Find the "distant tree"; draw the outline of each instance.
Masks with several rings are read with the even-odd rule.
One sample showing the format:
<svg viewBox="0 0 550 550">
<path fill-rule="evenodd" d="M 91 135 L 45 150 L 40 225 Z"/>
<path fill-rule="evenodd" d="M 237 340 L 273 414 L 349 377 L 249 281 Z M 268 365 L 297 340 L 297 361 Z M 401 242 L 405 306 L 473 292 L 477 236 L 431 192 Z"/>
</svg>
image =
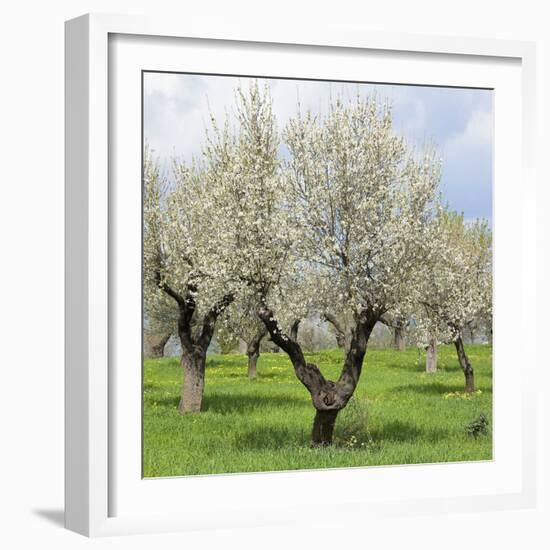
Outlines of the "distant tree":
<svg viewBox="0 0 550 550">
<path fill-rule="evenodd" d="M 393 347 L 399 351 L 405 351 L 406 347 L 406 339 L 405 335 L 407 326 L 409 325 L 409 321 L 407 317 L 403 315 L 395 315 L 390 312 L 387 312 L 381 317 L 380 321 L 388 327 L 392 331 L 393 337 Z"/>
<path fill-rule="evenodd" d="M 157 300 L 145 303 L 144 330 L 144 334 L 145 352 L 146 356 L 153 358 L 160 358 L 164 356 L 166 345 L 173 334 L 177 334 L 178 307 L 173 300 L 165 296 L 162 296 Z"/>
<path fill-rule="evenodd" d="M 474 371 L 464 346 L 464 332 L 470 323 L 479 318 L 490 317 L 492 298 L 492 240 L 491 231 L 486 221 L 465 222 L 463 215 L 443 210 L 433 226 L 433 231 L 430 239 L 437 251 L 430 265 L 429 276 L 424 279 L 419 311 L 419 319 L 427 336 L 428 358 L 433 364 L 433 359 L 430 355 L 437 341 L 452 341 L 456 348 L 458 360 L 465 377 L 465 392 L 475 391 Z"/>
<path fill-rule="evenodd" d="M 243 300 L 235 303 L 226 311 L 219 327 L 219 334 L 228 335 L 232 337 L 234 341 L 240 339 L 245 343 L 245 348 L 248 359 L 248 375 L 249 379 L 255 379 L 257 376 L 257 363 L 260 356 L 260 345 L 267 332 L 264 325 L 257 315 L 258 305 Z"/>
</svg>

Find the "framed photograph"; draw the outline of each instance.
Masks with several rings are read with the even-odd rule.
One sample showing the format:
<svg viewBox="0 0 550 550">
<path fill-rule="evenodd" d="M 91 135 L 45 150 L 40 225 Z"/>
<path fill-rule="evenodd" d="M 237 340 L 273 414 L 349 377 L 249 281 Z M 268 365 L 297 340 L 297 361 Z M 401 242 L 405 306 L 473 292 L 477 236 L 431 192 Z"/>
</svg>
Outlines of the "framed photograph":
<svg viewBox="0 0 550 550">
<path fill-rule="evenodd" d="M 326 520 L 327 506 L 333 520 L 529 507 L 535 500 L 534 355 L 527 345 L 535 298 L 527 275 L 534 262 L 533 182 L 531 178 L 534 116 L 534 47 L 532 43 L 340 31 L 295 35 L 282 29 L 193 28 L 169 20 L 88 14 L 66 23 L 66 528 L 90 536 Z"/>
</svg>

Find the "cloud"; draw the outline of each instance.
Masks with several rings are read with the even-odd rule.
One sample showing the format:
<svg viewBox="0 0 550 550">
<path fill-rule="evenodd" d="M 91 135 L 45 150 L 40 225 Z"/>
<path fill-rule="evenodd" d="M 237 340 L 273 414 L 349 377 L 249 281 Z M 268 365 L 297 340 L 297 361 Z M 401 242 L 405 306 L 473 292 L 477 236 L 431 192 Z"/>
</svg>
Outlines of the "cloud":
<svg viewBox="0 0 550 550">
<path fill-rule="evenodd" d="M 493 153 L 492 149 L 493 139 L 493 117 L 492 110 L 475 109 L 469 116 L 462 130 L 449 136 L 442 146 L 443 156 L 443 169 L 442 190 L 445 198 L 454 209 L 464 212 L 470 218 L 479 217 L 492 218 Z"/>
<path fill-rule="evenodd" d="M 298 103 L 303 111 L 309 109 L 317 114 L 326 113 L 330 99 L 339 96 L 352 99 L 358 95 L 362 97 L 374 93 L 381 99 L 389 99 L 393 106 L 395 129 L 411 143 L 421 147 L 427 143 L 435 145 L 443 160 L 442 193 L 452 208 L 464 212 L 467 217 L 491 217 L 492 193 L 492 153 L 493 127 L 492 90 L 483 90 L 414 86 L 365 84 L 275 79 L 259 79 L 260 85 L 268 84 L 273 100 L 274 110 L 280 131 L 297 111 Z M 210 126 L 210 114 L 220 126 L 227 116 L 231 117 L 235 90 L 240 85 L 246 89 L 249 85 L 249 78 L 156 73 L 146 73 L 144 80 L 144 135 L 152 150 L 166 165 L 174 155 L 188 162 L 200 155 L 205 142 L 206 131 Z"/>
<path fill-rule="evenodd" d="M 479 148 L 488 147 L 492 146 L 493 136 L 493 117 L 491 112 L 482 110 L 476 110 L 471 115 L 464 130 L 461 132 L 450 137 L 445 144 L 445 153 L 451 157 L 473 151 Z"/>
</svg>

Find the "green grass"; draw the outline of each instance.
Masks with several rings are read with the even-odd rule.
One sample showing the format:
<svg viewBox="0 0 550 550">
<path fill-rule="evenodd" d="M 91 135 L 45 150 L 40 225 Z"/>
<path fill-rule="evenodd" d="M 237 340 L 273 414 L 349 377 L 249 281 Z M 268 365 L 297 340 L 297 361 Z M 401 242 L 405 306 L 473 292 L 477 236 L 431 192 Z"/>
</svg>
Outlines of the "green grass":
<svg viewBox="0 0 550 550">
<path fill-rule="evenodd" d="M 444 346 L 439 349 L 439 372 L 431 375 L 424 372 L 424 355 L 415 349 L 399 352 L 392 350 L 368 350 L 361 378 L 353 399 L 338 416 L 333 447 L 313 450 L 309 446 L 314 411 L 307 391 L 297 379 L 289 361 L 283 353 L 261 355 L 258 365 L 258 378 L 252 382 L 247 379 L 245 355 L 213 355 L 208 357 L 203 412 L 180 416 L 177 410 L 183 373 L 176 358 L 144 361 L 144 445 L 143 468 L 145 477 L 323 468 L 481 460 L 492 459 L 492 393 L 491 348 L 487 346 L 466 346 L 475 372 L 478 392 L 466 398 L 463 393 L 464 379 L 452 346 Z M 331 350 L 307 355 L 309 361 L 316 363 L 327 378 L 336 379 L 342 366 L 342 351 Z M 488 432 L 477 437 L 468 434 L 467 426 L 485 413 L 489 423 Z"/>
</svg>

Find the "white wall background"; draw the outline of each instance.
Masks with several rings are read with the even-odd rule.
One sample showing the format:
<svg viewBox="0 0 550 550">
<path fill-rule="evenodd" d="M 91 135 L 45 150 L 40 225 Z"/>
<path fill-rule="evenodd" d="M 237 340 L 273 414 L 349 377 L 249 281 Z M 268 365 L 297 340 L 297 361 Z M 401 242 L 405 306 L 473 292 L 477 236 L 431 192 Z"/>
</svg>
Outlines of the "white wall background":
<svg viewBox="0 0 550 550">
<path fill-rule="evenodd" d="M 538 40 L 539 250 L 539 336 L 543 343 L 545 327 L 543 313 L 548 310 L 548 291 L 542 283 L 548 281 L 548 215 L 548 174 L 543 165 L 550 149 L 548 132 L 550 91 L 550 36 L 543 1 L 530 0 L 510 4 L 496 0 L 447 2 L 439 0 L 392 0 L 375 2 L 346 0 L 247 2 L 243 0 L 208 0 L 183 2 L 130 0 L 60 0 L 54 3 L 23 0 L 3 4 L 0 20 L 0 146 L 0 264 L 0 319 L 2 323 L 0 357 L 0 543 L 3 548 L 82 548 L 91 545 L 102 548 L 148 548 L 155 546 L 194 548 L 308 548 L 318 545 L 327 548 L 420 548 L 471 549 L 495 547 L 536 549 L 549 547 L 548 519 L 550 515 L 549 436 L 550 400 L 545 398 L 550 382 L 548 359 L 539 347 L 539 504 L 536 510 L 503 513 L 370 521 L 367 517 L 362 525 L 350 524 L 274 528 L 205 533 L 88 540 L 61 529 L 63 498 L 63 276 L 63 20 L 91 11 L 146 14 L 151 13 L 204 21 L 212 17 L 227 21 L 228 26 L 248 26 L 267 17 L 272 26 L 311 26 Z"/>
</svg>

